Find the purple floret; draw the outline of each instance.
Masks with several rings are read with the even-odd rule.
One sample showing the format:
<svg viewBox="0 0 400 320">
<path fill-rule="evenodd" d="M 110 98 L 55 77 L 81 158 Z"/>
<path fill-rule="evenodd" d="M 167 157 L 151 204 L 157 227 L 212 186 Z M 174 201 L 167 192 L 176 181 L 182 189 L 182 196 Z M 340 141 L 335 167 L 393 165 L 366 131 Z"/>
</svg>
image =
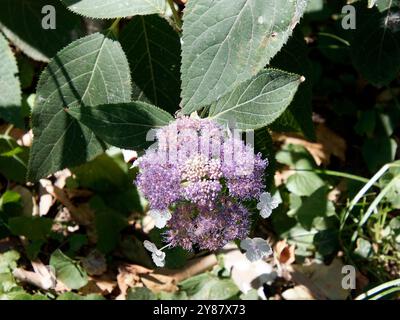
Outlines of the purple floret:
<svg viewBox="0 0 400 320">
<path fill-rule="evenodd" d="M 192 250 L 193 246 L 198 246 L 199 249 L 204 249 L 214 251 L 222 247 L 229 242 L 238 239 L 240 240 L 246 238 L 249 232 L 250 223 L 249 220 L 249 214 L 246 208 L 239 204 L 235 204 L 229 201 L 223 201 L 224 205 L 211 211 L 203 208 L 199 211 L 192 205 L 185 204 L 176 209 L 171 220 L 167 224 L 169 230 L 165 233 L 165 239 L 173 247 L 180 246 L 188 250 Z"/>
</svg>

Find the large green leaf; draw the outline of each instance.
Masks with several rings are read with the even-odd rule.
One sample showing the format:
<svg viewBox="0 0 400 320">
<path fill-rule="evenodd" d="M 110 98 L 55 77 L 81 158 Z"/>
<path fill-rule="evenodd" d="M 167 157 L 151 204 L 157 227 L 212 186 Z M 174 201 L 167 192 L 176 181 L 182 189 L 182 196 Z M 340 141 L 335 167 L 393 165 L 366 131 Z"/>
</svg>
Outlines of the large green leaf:
<svg viewBox="0 0 400 320">
<path fill-rule="evenodd" d="M 392 14 L 388 11 L 380 13 L 377 8 L 367 9 L 361 6 L 357 11 L 357 28 L 354 32 L 353 39 L 351 43 L 351 51 L 353 63 L 359 72 L 370 82 L 375 85 L 380 86 L 387 85 L 398 76 L 400 69 L 400 35 L 398 23 L 389 22 Z"/>
<path fill-rule="evenodd" d="M 57 0 L 37 0 L 33 1 L 21 0 L 2 0 L 0 8 L 0 28 L 10 40 L 26 54 L 35 60 L 48 61 L 52 57 L 62 48 L 82 34 L 82 30 L 80 18 L 71 13 Z M 55 8 L 56 16 L 56 29 L 42 29 L 42 19 L 47 15 L 42 13 L 42 8 L 47 5 L 51 5 Z"/>
<path fill-rule="evenodd" d="M 6 39 L 0 33 L 0 105 L 0 117 L 9 122 L 20 126 L 22 125 L 21 110 L 21 92 L 20 83 L 17 75 L 18 69 L 16 61 Z"/>
<path fill-rule="evenodd" d="M 86 273 L 83 269 L 78 262 L 73 260 L 67 256 L 60 250 L 56 250 L 50 257 L 50 265 L 54 268 L 56 275 L 57 279 L 64 283 L 68 288 L 73 289 L 78 289 L 86 285 L 88 281 L 88 278 Z"/>
<path fill-rule="evenodd" d="M 133 83 L 133 99 L 147 102 L 159 106 L 173 114 L 178 109 L 180 100 L 180 73 L 179 69 L 180 61 L 180 40 L 178 35 L 172 28 L 167 21 L 156 15 L 149 16 L 138 16 L 133 18 L 123 29 L 120 36 L 120 41 L 130 64 Z"/>
<path fill-rule="evenodd" d="M 34 138 L 28 172 L 28 179 L 36 180 L 68 166 L 75 166 L 93 158 L 104 150 L 102 144 L 90 130 L 76 121 L 64 110 L 68 107 L 129 102 L 131 97 L 131 87 L 129 65 L 119 43 L 104 34 L 97 33 L 78 40 L 74 42 L 57 54 L 42 74 L 38 85 L 35 108 L 32 113 L 32 122 Z"/>
<path fill-rule="evenodd" d="M 69 114 L 91 129 L 99 137 L 108 143 L 117 147 L 136 150 L 148 146 L 155 141 L 147 141 L 146 137 L 150 130 L 157 127 L 161 127 L 168 124 L 173 118 L 171 115 L 161 109 L 143 102 L 135 102 L 110 105 L 101 105 L 93 107 L 73 107 L 68 110 Z"/>
<path fill-rule="evenodd" d="M 258 129 L 271 123 L 281 115 L 292 100 L 297 89 L 302 80 L 301 76 L 273 69 L 266 69 L 261 72 L 254 78 L 244 82 L 235 88 L 234 90 L 223 97 L 211 106 L 209 116 L 221 122 L 225 122 L 234 121 L 237 129 Z"/>
<path fill-rule="evenodd" d="M 182 54 L 182 100 L 184 113 L 190 113 L 204 106 L 212 103 L 235 88 L 238 84 L 255 76 L 281 48 L 287 40 L 302 15 L 308 0 L 283 1 L 279 0 L 222 0 L 218 1 L 210 0 L 188 1 L 184 15 Z"/>
<path fill-rule="evenodd" d="M 111 18 L 124 17 L 136 15 L 143 15 L 156 13 L 163 14 L 165 10 L 165 0 L 61 0 L 70 10 L 81 15 L 93 18 Z"/>
</svg>

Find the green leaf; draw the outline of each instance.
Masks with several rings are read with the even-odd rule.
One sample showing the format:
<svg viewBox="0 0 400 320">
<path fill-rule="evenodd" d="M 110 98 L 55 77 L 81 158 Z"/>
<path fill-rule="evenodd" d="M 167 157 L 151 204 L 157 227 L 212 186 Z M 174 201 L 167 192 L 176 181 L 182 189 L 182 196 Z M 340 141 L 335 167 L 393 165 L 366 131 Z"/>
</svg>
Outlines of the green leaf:
<svg viewBox="0 0 400 320">
<path fill-rule="evenodd" d="M 226 122 L 233 121 L 238 129 L 257 129 L 265 126 L 271 123 L 279 117 L 290 103 L 300 83 L 302 78 L 298 75 L 287 73 L 283 71 L 272 69 L 266 69 L 261 72 L 253 79 L 243 82 L 232 91 L 223 97 L 211 106 L 209 114 L 210 118 L 218 120 L 220 122 Z"/>
<path fill-rule="evenodd" d="M 304 40 L 304 36 L 299 28 L 296 28 L 293 35 L 282 49 L 272 60 L 270 64 L 271 66 L 304 76 L 306 80 L 302 83 L 300 85 L 292 101 L 286 111 L 277 120 L 273 125 L 274 131 L 278 128 L 283 129 L 278 131 L 297 131 L 301 130 L 309 139 L 315 139 L 315 134 L 312 119 L 312 82 L 313 68 L 309 58 L 308 57 L 308 48 Z"/>
<path fill-rule="evenodd" d="M 38 84 L 35 107 L 32 114 L 32 122 L 34 138 L 28 172 L 28 179 L 37 180 L 49 174 L 67 167 L 78 165 L 92 159 L 103 151 L 103 145 L 89 129 L 79 123 L 64 111 L 67 107 L 91 105 L 121 103 L 130 101 L 131 95 L 131 88 L 129 66 L 120 44 L 116 41 L 103 34 L 97 33 L 78 40 L 59 52 L 46 68 L 42 74 Z"/>
<path fill-rule="evenodd" d="M 172 293 L 168 292 L 162 291 L 158 293 L 158 299 L 161 300 L 188 300 L 188 296 L 187 296 L 186 292 L 182 291 L 174 292 Z"/>
<path fill-rule="evenodd" d="M 17 63 L 19 71 L 19 77 L 22 89 L 27 89 L 31 86 L 35 76 L 35 71 L 34 66 L 30 61 L 30 59 L 23 55 L 19 55 L 17 58 Z"/>
<path fill-rule="evenodd" d="M 307 4 L 307 0 L 282 1 L 278 0 L 222 0 L 218 1 L 210 0 L 188 1 L 184 12 L 181 77 L 182 81 L 182 103 L 184 113 L 188 114 L 214 102 L 235 88 L 238 84 L 255 76 L 281 48 L 291 34 L 295 26 L 300 19 Z"/>
<path fill-rule="evenodd" d="M 395 209 L 400 209 L 400 177 L 399 179 L 400 173 L 400 168 L 398 167 L 392 167 L 385 173 L 379 181 L 380 186 L 381 184 L 381 189 L 382 189 L 394 179 L 397 179 L 393 186 L 389 189 L 385 196 L 386 200 L 391 203 L 392 207 Z M 400 160 L 396 162 L 400 165 Z"/>
<path fill-rule="evenodd" d="M 19 206 L 21 198 L 21 195 L 17 192 L 16 192 L 8 190 L 7 191 L 3 193 L 0 199 L 0 210 L 2 211 L 6 211 L 10 206 L 12 207 Z"/>
<path fill-rule="evenodd" d="M 400 6 L 400 1 L 398 0 L 368 0 L 370 5 L 370 3 L 372 3 L 377 6 L 380 11 L 385 11 L 391 8 L 395 8 Z M 368 7 L 372 7 L 372 5 L 371 5 Z"/>
<path fill-rule="evenodd" d="M 50 264 L 55 270 L 57 279 L 64 283 L 68 288 L 73 289 L 78 289 L 86 285 L 88 281 L 88 278 L 86 273 L 76 260 L 75 261 L 63 254 L 63 251 L 57 250 L 50 256 Z"/>
<path fill-rule="evenodd" d="M 5 273 L 12 272 L 17 266 L 17 262 L 20 258 L 20 254 L 16 251 L 15 250 L 11 250 L 0 254 L 0 275 L 1 273 Z"/>
<path fill-rule="evenodd" d="M 26 178 L 27 167 L 29 156 L 29 148 L 20 146 L 17 143 L 13 138 L 6 136 L 0 136 L 0 171 L 7 179 L 15 181 L 19 183 L 24 183 Z"/>
<path fill-rule="evenodd" d="M 302 146 L 289 144 L 290 145 L 284 146 L 276 155 L 277 162 L 287 165 L 292 169 L 296 170 L 294 174 L 290 176 L 287 180 L 286 186 L 289 191 L 299 196 L 310 196 L 312 193 L 325 184 L 324 181 L 315 173 L 311 170 L 316 167 L 315 161 L 313 159 L 306 149 Z"/>
<path fill-rule="evenodd" d="M 102 296 L 98 294 L 89 294 L 85 296 L 80 295 L 72 292 L 66 292 L 57 297 L 57 300 L 104 300 L 106 299 Z"/>
<path fill-rule="evenodd" d="M 143 247 L 143 243 L 144 242 L 133 236 L 125 236 L 121 241 L 119 247 L 124 257 L 130 262 L 141 265 L 147 268 L 153 268 L 154 264 L 150 256 L 148 251 Z"/>
<path fill-rule="evenodd" d="M 127 215 L 134 211 L 139 212 L 143 212 L 143 208 L 140 199 L 136 186 L 132 183 L 136 174 L 124 160 L 120 152 L 113 155 L 106 153 L 99 156 L 89 162 L 77 167 L 71 169 L 76 183 L 80 187 L 94 191 L 99 194 L 108 205 L 119 212 Z"/>
<path fill-rule="evenodd" d="M 8 223 L 9 227 L 13 234 L 20 236 L 24 236 L 30 240 L 43 240 L 50 234 L 53 221 L 52 219 L 40 217 L 27 217 L 24 216 L 20 217 L 9 218 Z"/>
<path fill-rule="evenodd" d="M 318 232 L 314 237 L 314 243 L 318 253 L 322 255 L 322 256 L 326 256 L 331 254 L 335 252 L 340 249 L 340 244 L 338 234 L 338 230 L 336 229 L 328 229 Z"/>
<path fill-rule="evenodd" d="M 295 214 L 298 220 L 302 226 L 308 230 L 310 230 L 313 225 L 314 219 L 318 217 L 325 217 L 331 214 L 334 210 L 333 204 L 327 199 L 327 194 L 328 190 L 327 186 L 323 185 L 306 198 L 303 202 L 301 206 L 297 209 Z"/>
<path fill-rule="evenodd" d="M 11 50 L 6 39 L 0 33 L 0 93 L 1 91 L 0 100 L 0 117 L 9 122 L 22 127 L 23 125 L 21 114 L 21 100 L 22 102 L 20 83 L 17 75 L 18 73 L 18 69 L 16 61 L 12 51 Z"/>
<path fill-rule="evenodd" d="M 19 0 L 3 0 L 0 12 L 0 27 L 7 37 L 28 56 L 36 60 L 48 62 L 59 50 L 81 35 L 83 32 L 80 19 L 76 16 L 68 11 L 58 0 L 37 0 L 33 1 Z M 42 15 L 42 8 L 47 5 L 51 5 L 55 8 L 56 16 L 56 29 L 44 29 L 42 26 L 42 20 L 48 12 Z"/>
<path fill-rule="evenodd" d="M 71 169 L 74 175 L 76 180 L 81 188 L 89 189 L 99 193 L 108 194 L 114 192 L 121 193 L 130 186 L 132 182 L 128 174 L 128 165 L 122 160 L 120 165 L 119 160 L 106 154 L 102 154 L 91 161 L 80 166 Z"/>
<path fill-rule="evenodd" d="M 50 300 L 44 295 L 40 294 L 36 294 L 32 295 L 23 291 L 17 291 L 15 292 L 8 292 L 7 294 L 1 295 L 0 296 L 0 300 L 29 300 Z"/>
<path fill-rule="evenodd" d="M 400 33 L 395 25 L 386 23 L 390 14 L 388 11 L 380 13 L 377 8 L 367 9 L 361 6 L 357 8 L 357 28 L 354 32 L 353 39 L 351 43 L 351 52 L 354 65 L 359 72 L 370 82 L 375 85 L 380 86 L 387 85 L 398 76 L 400 69 Z"/>
<path fill-rule="evenodd" d="M 239 289 L 231 279 L 221 279 L 215 276 L 210 273 L 205 273 L 193 277 L 186 280 L 180 283 L 181 289 L 187 292 L 191 300 L 226 300 L 233 297 L 239 293 Z"/>
<path fill-rule="evenodd" d="M 136 150 L 144 148 L 155 142 L 153 141 L 146 141 L 146 137 L 150 130 L 156 128 L 164 126 L 174 119 L 173 117 L 165 111 L 149 104 L 137 101 L 138 102 L 125 103 L 110 105 L 100 105 L 93 107 L 73 107 L 68 110 L 69 114 L 91 129 L 95 134 L 109 144 L 122 148 Z"/>
<path fill-rule="evenodd" d="M 316 174 L 312 172 L 305 172 L 299 171 L 289 177 L 287 180 L 286 186 L 289 191 L 299 196 L 309 196 L 319 188 L 325 184 L 323 180 Z"/>
<path fill-rule="evenodd" d="M 282 148 L 276 155 L 276 160 L 280 163 L 290 166 L 292 169 L 301 170 L 309 170 L 315 168 L 316 166 L 315 162 L 307 150 L 301 145 L 296 145 L 290 144 L 282 147 Z"/>
<path fill-rule="evenodd" d="M 120 36 L 120 41 L 129 61 L 133 83 L 133 99 L 142 101 L 159 106 L 173 114 L 179 108 L 180 98 L 180 40 L 178 34 L 172 28 L 166 20 L 156 15 L 149 16 L 138 16 L 133 18 L 123 29 Z"/>
<path fill-rule="evenodd" d="M 355 132 L 359 135 L 363 135 L 372 136 L 376 126 L 376 114 L 375 110 L 365 110 L 367 111 L 362 111 L 358 120 L 354 128 Z"/>
<path fill-rule="evenodd" d="M 145 287 L 135 287 L 137 288 L 132 288 L 128 290 L 127 296 L 127 300 L 157 300 L 157 298 L 155 294 L 147 288 Z"/>
<path fill-rule="evenodd" d="M 96 18 L 104 18 L 108 19 L 111 18 L 126 17 L 136 15 L 144 15 L 156 13 L 160 14 L 164 14 L 165 8 L 165 0 L 61 0 L 71 11 L 87 17 Z"/>
<path fill-rule="evenodd" d="M 396 153 L 397 147 L 398 147 L 397 143 L 394 139 L 382 136 L 380 137 L 376 137 L 369 139 L 365 140 L 362 149 L 362 154 L 368 168 L 372 172 L 376 172 L 382 166 L 387 163 L 394 161 Z"/>
<path fill-rule="evenodd" d="M 90 206 L 95 212 L 95 221 L 97 236 L 97 247 L 101 252 L 106 254 L 114 249 L 117 245 L 120 239 L 120 231 L 127 226 L 127 222 L 122 215 L 117 212 L 111 208 L 107 206 L 99 196 L 96 196 L 90 200 Z"/>
</svg>

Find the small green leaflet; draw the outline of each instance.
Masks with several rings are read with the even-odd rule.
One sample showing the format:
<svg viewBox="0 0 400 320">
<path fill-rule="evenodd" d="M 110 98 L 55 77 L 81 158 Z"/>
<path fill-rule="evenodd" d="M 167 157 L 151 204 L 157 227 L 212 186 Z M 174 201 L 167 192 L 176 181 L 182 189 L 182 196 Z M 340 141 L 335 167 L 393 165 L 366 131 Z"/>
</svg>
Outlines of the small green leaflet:
<svg viewBox="0 0 400 320">
<path fill-rule="evenodd" d="M 39 81 L 36 97 L 36 105 L 32 113 L 32 122 L 34 138 L 28 169 L 28 179 L 37 180 L 49 174 L 67 167 L 78 165 L 92 159 L 103 151 L 103 143 L 87 128 L 68 115 L 65 109 L 75 106 L 106 104 L 129 102 L 131 97 L 131 86 L 129 66 L 123 50 L 118 42 L 104 34 L 97 33 L 77 40 L 57 54 L 43 72 Z"/>
<path fill-rule="evenodd" d="M 197 0 L 188 2 L 184 15 L 182 46 L 182 65 L 181 69 L 182 77 L 182 103 L 184 113 L 188 114 L 214 102 L 224 95 L 233 90 L 238 84 L 255 76 L 281 48 L 291 34 L 295 26 L 300 19 L 308 2 L 307 0 L 293 0 L 289 1 L 275 0 Z"/>
<path fill-rule="evenodd" d="M 17 75 L 18 69 L 16 61 L 6 39 L 0 34 L 0 110 L 0 117 L 9 122 L 22 127 L 21 106 L 21 92 L 20 83 Z"/>
<path fill-rule="evenodd" d="M 301 76 L 274 69 L 266 69 L 261 72 L 254 78 L 244 82 L 238 86 L 234 90 L 223 97 L 217 102 L 211 106 L 209 116 L 221 122 L 227 122 L 234 121 L 236 128 L 244 130 L 257 129 L 265 126 L 271 123 L 280 116 L 291 102 L 298 87 L 303 79 Z"/>
<path fill-rule="evenodd" d="M 88 280 L 87 274 L 77 261 L 73 260 L 67 256 L 60 250 L 58 249 L 51 255 L 50 260 L 50 265 L 54 268 L 56 275 L 57 279 L 59 280 L 69 288 L 72 289 L 79 289 L 87 284 Z"/>
<path fill-rule="evenodd" d="M 122 148 L 137 150 L 151 145 L 154 141 L 146 139 L 148 134 L 151 129 L 167 125 L 173 118 L 170 114 L 163 110 L 143 102 L 138 102 L 125 103 L 110 105 L 101 105 L 93 107 L 73 107 L 68 110 L 69 114 L 91 129 L 100 138 L 112 145 Z"/>
<path fill-rule="evenodd" d="M 36 60 L 47 62 L 61 49 L 72 41 L 78 38 L 83 32 L 80 18 L 67 10 L 58 0 L 36 0 L 32 1 L 22 0 L 2 0 L 0 10 L 0 28 L 9 39 L 28 56 Z M 44 29 L 42 26 L 42 20 L 48 12 L 42 13 L 42 9 L 48 5 L 53 6 L 56 13 L 56 29 Z"/>
<path fill-rule="evenodd" d="M 131 73 L 133 84 L 133 99 L 150 103 L 154 105 L 159 106 L 173 114 L 179 108 L 180 98 L 180 40 L 178 35 L 169 24 L 166 20 L 156 15 L 148 16 L 135 16 L 123 29 L 120 36 L 120 42 L 127 56 L 131 69 Z"/>
<path fill-rule="evenodd" d="M 104 18 L 106 19 L 111 18 L 126 17 L 136 15 L 144 15 L 157 13 L 160 14 L 164 14 L 166 1 L 162 0 L 61 0 L 71 11 L 87 17 L 96 18 Z"/>
</svg>

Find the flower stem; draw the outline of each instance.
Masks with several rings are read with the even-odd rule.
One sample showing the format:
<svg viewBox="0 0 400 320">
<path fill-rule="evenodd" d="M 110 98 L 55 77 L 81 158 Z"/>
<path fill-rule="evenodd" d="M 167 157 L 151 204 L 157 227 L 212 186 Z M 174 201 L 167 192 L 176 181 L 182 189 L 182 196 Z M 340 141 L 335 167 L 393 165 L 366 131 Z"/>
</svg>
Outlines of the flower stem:
<svg viewBox="0 0 400 320">
<path fill-rule="evenodd" d="M 299 171 L 306 171 L 313 172 L 319 174 L 331 176 L 341 177 L 346 178 L 352 180 L 359 181 L 364 183 L 368 183 L 369 179 L 356 175 L 351 174 L 343 172 L 335 171 L 331 170 L 317 169 L 294 169 L 292 170 Z"/>
<path fill-rule="evenodd" d="M 112 24 L 109 29 L 109 32 L 113 33 L 113 34 L 117 39 L 119 35 L 119 23 L 121 19 L 122 18 L 117 18 Z"/>
<path fill-rule="evenodd" d="M 178 12 L 175 7 L 174 1 L 172 0 L 168 0 L 168 3 L 172 11 L 174 18 L 175 23 L 177 28 L 180 30 L 181 30 L 182 25 L 182 21 L 180 16 Z"/>
</svg>

